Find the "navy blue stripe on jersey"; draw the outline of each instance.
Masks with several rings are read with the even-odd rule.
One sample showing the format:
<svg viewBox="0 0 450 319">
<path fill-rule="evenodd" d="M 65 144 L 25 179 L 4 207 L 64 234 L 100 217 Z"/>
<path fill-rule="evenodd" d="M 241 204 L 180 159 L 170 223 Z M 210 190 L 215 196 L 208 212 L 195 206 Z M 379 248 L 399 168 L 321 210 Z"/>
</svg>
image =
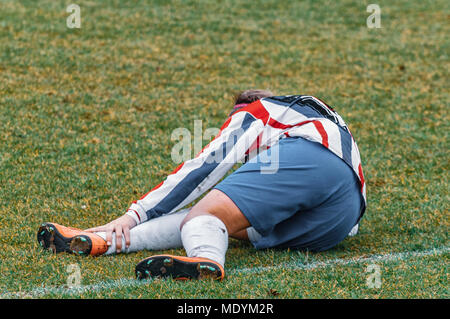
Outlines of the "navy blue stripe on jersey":
<svg viewBox="0 0 450 319">
<path fill-rule="evenodd" d="M 266 98 L 264 99 L 266 100 L 274 104 L 275 104 L 288 107 L 295 103 L 298 100 L 303 96 L 300 95 L 294 95 L 290 96 L 277 96 Z"/>
<path fill-rule="evenodd" d="M 334 112 L 329 106 L 323 105 L 317 101 L 312 97 L 300 95 L 292 95 L 294 96 L 282 97 L 284 96 L 266 98 L 265 100 L 275 104 L 283 106 L 288 107 L 305 116 L 309 118 L 326 118 L 332 121 L 336 124 L 339 125 L 337 118 L 334 114 Z"/>
<path fill-rule="evenodd" d="M 238 130 L 234 132 L 228 138 L 219 148 L 220 154 L 216 151 L 211 152 L 200 167 L 192 171 L 159 203 L 153 208 L 146 212 L 148 219 L 158 217 L 171 211 L 178 205 L 204 180 L 204 176 L 208 176 L 223 160 L 246 130 L 250 127 L 251 123 L 255 121 L 255 119 L 250 113 L 246 113 L 241 126 L 242 130 Z"/>
<path fill-rule="evenodd" d="M 352 138 L 349 132 L 341 127 L 339 125 L 339 131 L 341 139 L 342 154 L 342 158 L 346 163 L 352 167 L 353 166 L 352 161 L 351 153 L 352 147 Z"/>
<path fill-rule="evenodd" d="M 291 105 L 290 108 L 303 115 L 309 118 L 322 117 L 324 117 L 314 109 L 308 106 L 309 105 L 294 103 L 296 104 Z"/>
</svg>

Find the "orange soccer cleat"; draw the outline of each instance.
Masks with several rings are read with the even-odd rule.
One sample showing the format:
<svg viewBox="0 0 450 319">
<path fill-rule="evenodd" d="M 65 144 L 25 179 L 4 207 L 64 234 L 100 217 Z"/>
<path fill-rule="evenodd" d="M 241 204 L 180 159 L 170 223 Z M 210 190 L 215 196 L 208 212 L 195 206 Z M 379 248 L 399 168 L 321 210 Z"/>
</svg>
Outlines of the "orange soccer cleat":
<svg viewBox="0 0 450 319">
<path fill-rule="evenodd" d="M 139 279 L 145 279 L 149 277 L 171 277 L 178 280 L 200 279 L 211 278 L 217 280 L 223 280 L 225 273 L 223 267 L 214 261 L 206 258 L 194 257 L 185 257 L 169 255 L 156 255 L 147 258 L 138 263 L 135 270 L 136 276 Z"/>
<path fill-rule="evenodd" d="M 101 237 L 93 233 L 87 232 L 77 228 L 67 227 L 54 223 L 47 223 L 42 224 L 39 229 L 37 235 L 37 239 L 40 245 L 45 249 L 52 250 L 54 253 L 67 252 L 79 255 L 89 255 L 96 256 L 104 254 L 107 251 L 108 247 L 105 240 Z"/>
</svg>

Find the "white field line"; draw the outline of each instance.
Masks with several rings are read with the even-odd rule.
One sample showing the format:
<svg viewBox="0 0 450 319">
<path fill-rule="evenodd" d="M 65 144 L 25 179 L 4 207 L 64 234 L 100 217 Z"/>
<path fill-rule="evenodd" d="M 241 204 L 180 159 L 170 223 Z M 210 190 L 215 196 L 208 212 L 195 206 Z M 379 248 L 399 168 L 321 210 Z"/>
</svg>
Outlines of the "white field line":
<svg viewBox="0 0 450 319">
<path fill-rule="evenodd" d="M 269 266 L 246 268 L 234 269 L 227 271 L 227 275 L 236 275 L 255 274 L 268 271 L 281 269 L 290 270 L 311 270 L 331 267 L 336 266 L 343 266 L 368 263 L 380 263 L 405 260 L 407 259 L 441 255 L 450 252 L 450 247 L 442 247 L 427 250 L 414 252 L 408 251 L 404 252 L 383 254 L 372 255 L 365 257 L 359 257 L 348 259 L 333 259 L 326 261 L 317 261 L 305 264 L 297 262 L 291 262 L 276 266 Z M 119 279 L 115 280 L 99 282 L 95 284 L 69 288 L 65 286 L 57 287 L 37 287 L 28 291 L 10 292 L 5 292 L 0 295 L 0 299 L 23 298 L 36 298 L 50 294 L 57 295 L 67 295 L 65 296 L 78 295 L 88 292 L 92 292 L 116 288 L 145 286 L 151 283 L 151 280 L 145 280 L 139 281 L 135 279 Z"/>
<path fill-rule="evenodd" d="M 228 273 L 239 274 L 253 274 L 273 270 L 277 270 L 281 268 L 289 270 L 310 270 L 330 267 L 333 266 L 343 266 L 366 263 L 388 262 L 395 261 L 399 261 L 407 259 L 441 255 L 450 252 L 450 247 L 443 247 L 439 248 L 435 248 L 427 250 L 414 252 L 409 251 L 396 253 L 370 255 L 366 257 L 357 257 L 349 259 L 342 259 L 338 258 L 325 261 L 319 261 L 303 264 L 296 262 L 290 262 L 282 265 L 246 268 L 236 269 L 228 272 Z"/>
</svg>

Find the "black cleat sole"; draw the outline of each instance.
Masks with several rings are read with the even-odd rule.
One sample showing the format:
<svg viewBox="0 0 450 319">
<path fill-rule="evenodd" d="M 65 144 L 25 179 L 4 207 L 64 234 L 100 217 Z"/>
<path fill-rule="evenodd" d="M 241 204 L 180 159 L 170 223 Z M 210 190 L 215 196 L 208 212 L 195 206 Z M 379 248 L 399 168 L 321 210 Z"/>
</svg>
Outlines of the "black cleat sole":
<svg viewBox="0 0 450 319">
<path fill-rule="evenodd" d="M 62 235 L 52 223 L 43 223 L 40 227 L 37 234 L 37 240 L 41 247 L 45 250 L 49 250 L 56 254 L 64 252 L 80 255 L 89 255 L 92 248 L 92 241 L 88 236 L 82 235 L 71 237 L 66 237 Z"/>
<path fill-rule="evenodd" d="M 214 262 L 200 261 L 187 261 L 180 259 L 175 256 L 166 255 L 154 256 L 145 259 L 138 263 L 135 269 L 136 279 L 159 278 L 163 278 L 168 277 L 181 280 L 198 279 L 203 279 L 207 278 L 216 279 L 221 279 L 222 275 L 222 271 Z"/>
</svg>

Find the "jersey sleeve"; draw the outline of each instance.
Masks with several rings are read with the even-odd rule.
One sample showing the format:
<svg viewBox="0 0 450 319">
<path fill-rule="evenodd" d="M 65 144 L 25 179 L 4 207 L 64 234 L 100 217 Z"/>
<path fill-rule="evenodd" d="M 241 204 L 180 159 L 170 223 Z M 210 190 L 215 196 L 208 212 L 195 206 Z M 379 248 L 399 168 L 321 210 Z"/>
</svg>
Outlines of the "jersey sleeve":
<svg viewBox="0 0 450 319">
<path fill-rule="evenodd" d="M 218 134 L 196 157 L 181 164 L 162 182 L 138 200 L 133 202 L 126 213 L 130 216 L 139 224 L 151 219 L 177 210 L 187 205 L 196 199 L 218 182 L 234 164 L 242 160 L 250 146 L 254 143 L 258 136 L 264 128 L 266 122 L 243 110 L 232 115 L 222 126 Z"/>
</svg>

